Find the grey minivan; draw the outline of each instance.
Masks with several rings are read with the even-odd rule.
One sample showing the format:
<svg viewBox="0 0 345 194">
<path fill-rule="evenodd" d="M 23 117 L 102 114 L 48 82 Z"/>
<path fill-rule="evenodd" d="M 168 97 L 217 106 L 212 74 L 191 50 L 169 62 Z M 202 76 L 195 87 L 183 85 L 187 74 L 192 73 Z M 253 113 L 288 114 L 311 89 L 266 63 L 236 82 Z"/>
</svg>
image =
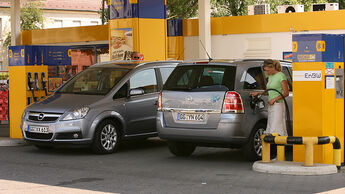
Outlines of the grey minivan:
<svg viewBox="0 0 345 194">
<path fill-rule="evenodd" d="M 149 62 L 127 61 L 118 61 L 96 64 L 78 74 L 63 85 L 52 95 L 40 102 L 33 104 L 25 109 L 22 118 L 21 127 L 24 139 L 33 143 L 39 148 L 43 148 L 52 147 L 56 145 L 68 145 L 91 146 L 94 151 L 98 153 L 112 153 L 117 149 L 121 140 L 132 138 L 145 138 L 157 136 L 156 125 L 156 119 L 157 101 L 159 93 L 164 83 L 179 61 L 165 61 Z"/>
<path fill-rule="evenodd" d="M 266 128 L 267 118 L 267 96 L 263 96 L 260 105 L 251 106 L 252 102 L 249 93 L 256 91 L 262 91 L 266 89 L 266 76 L 262 68 L 263 60 L 219 60 L 186 62 L 179 64 L 172 73 L 165 84 L 159 98 L 159 103 L 157 117 L 157 128 L 159 137 L 167 140 L 170 151 L 177 156 L 187 156 L 193 153 L 197 145 L 198 146 L 227 147 L 244 148 L 244 152 L 248 159 L 255 160 L 261 158 L 261 142 L 260 137 L 264 132 Z M 287 61 L 281 61 L 290 89 L 292 91 L 291 73 L 291 63 Z M 290 91 L 290 96 L 286 98 L 290 109 L 290 115 L 292 112 L 292 93 Z"/>
</svg>

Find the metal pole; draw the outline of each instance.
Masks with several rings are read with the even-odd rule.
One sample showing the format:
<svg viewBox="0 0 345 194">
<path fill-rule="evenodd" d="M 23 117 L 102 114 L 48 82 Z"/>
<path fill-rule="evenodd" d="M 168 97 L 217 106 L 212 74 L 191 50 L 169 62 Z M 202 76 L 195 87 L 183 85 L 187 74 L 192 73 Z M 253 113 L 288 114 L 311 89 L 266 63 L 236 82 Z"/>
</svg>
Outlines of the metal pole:
<svg viewBox="0 0 345 194">
<path fill-rule="evenodd" d="M 11 46 L 21 45 L 20 44 L 21 41 L 20 36 L 20 0 L 11 0 L 11 9 L 10 7 L 11 13 Z"/>
<path fill-rule="evenodd" d="M 199 56 L 200 59 L 208 59 L 207 52 L 208 52 L 210 56 L 212 56 L 211 51 L 211 22 L 210 13 L 211 11 L 210 0 L 198 0 L 198 5 L 199 5 L 198 9 L 199 17 Z M 204 45 L 205 49 L 203 47 L 200 42 Z"/>
</svg>

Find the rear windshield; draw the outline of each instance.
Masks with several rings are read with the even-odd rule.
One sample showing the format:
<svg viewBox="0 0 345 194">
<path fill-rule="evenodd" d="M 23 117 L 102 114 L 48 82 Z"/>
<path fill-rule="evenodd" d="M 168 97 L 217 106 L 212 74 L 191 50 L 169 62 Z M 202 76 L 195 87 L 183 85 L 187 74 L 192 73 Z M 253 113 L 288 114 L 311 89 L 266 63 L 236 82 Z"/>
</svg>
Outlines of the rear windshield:
<svg viewBox="0 0 345 194">
<path fill-rule="evenodd" d="M 217 91 L 234 90 L 235 77 L 236 71 L 236 66 L 229 66 L 207 65 L 190 65 L 186 66 L 177 66 L 168 79 L 164 86 L 164 90 L 185 91 L 190 91 L 194 92 L 203 91 Z"/>
</svg>

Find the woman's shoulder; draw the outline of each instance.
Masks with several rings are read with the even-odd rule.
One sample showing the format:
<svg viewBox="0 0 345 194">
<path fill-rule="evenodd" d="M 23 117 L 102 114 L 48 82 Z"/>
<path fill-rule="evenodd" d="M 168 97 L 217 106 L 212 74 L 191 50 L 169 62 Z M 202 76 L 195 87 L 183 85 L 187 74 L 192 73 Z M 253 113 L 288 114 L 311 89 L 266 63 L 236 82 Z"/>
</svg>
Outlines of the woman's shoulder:
<svg viewBox="0 0 345 194">
<path fill-rule="evenodd" d="M 286 77 L 284 73 L 280 71 L 281 72 L 276 73 L 277 76 L 282 77 Z"/>
</svg>

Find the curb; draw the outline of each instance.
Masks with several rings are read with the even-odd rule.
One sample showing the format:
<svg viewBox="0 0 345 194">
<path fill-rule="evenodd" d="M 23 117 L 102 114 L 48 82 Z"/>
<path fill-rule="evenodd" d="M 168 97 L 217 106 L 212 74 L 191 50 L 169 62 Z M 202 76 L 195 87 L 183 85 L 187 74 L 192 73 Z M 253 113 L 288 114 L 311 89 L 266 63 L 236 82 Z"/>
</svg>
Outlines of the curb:
<svg viewBox="0 0 345 194">
<path fill-rule="evenodd" d="M 0 147 L 8 147 L 17 146 L 21 146 L 30 145 L 27 142 L 21 139 L 17 139 L 5 138 L 0 138 Z"/>
<path fill-rule="evenodd" d="M 272 161 L 268 163 L 264 163 L 260 161 L 256 161 L 253 165 L 252 169 L 255 171 L 259 172 L 268 173 L 278 174 L 295 175 L 303 175 L 301 176 L 310 175 L 321 175 L 334 174 L 338 173 L 338 171 L 336 165 L 314 163 L 314 166 L 310 167 L 307 167 L 303 165 L 305 164 L 301 162 L 281 161 Z"/>
</svg>

